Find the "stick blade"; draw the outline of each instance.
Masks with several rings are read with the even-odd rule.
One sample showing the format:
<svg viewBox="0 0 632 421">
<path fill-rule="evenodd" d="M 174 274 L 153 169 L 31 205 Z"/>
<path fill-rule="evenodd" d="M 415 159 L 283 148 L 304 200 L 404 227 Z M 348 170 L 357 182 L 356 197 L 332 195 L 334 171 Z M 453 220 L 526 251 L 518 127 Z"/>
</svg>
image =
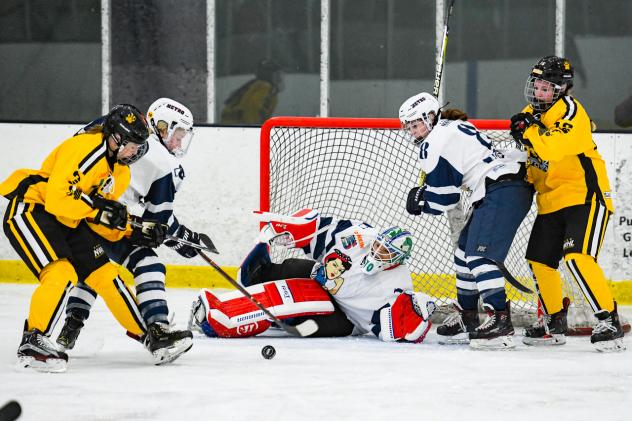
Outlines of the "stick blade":
<svg viewBox="0 0 632 421">
<path fill-rule="evenodd" d="M 209 251 L 215 254 L 219 254 L 219 252 L 213 243 L 209 236 L 203 233 L 200 233 L 199 236 L 200 240 L 208 250 Z"/>
<path fill-rule="evenodd" d="M 315 321 L 310 319 L 303 322 L 295 326 L 291 326 L 285 325 L 285 329 L 289 333 L 295 336 L 305 337 L 310 336 L 315 333 L 318 329 L 318 325 Z"/>
</svg>

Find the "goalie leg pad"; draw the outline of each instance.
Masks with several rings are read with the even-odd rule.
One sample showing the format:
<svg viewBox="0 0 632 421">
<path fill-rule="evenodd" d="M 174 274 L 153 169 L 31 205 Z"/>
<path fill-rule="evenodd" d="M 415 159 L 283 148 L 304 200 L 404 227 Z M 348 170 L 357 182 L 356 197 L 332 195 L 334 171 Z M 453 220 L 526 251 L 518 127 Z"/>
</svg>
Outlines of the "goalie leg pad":
<svg viewBox="0 0 632 421">
<path fill-rule="evenodd" d="M 269 246 L 264 243 L 258 243 L 248 254 L 240 266 L 237 276 L 237 280 L 242 286 L 247 287 L 259 283 L 260 273 L 263 267 L 271 263 L 271 259 L 269 253 Z"/>
<path fill-rule="evenodd" d="M 260 233 L 259 240 L 264 243 L 273 244 L 294 248 L 302 248 L 309 244 L 317 230 L 319 220 L 319 216 L 318 212 L 311 209 L 302 209 L 289 216 L 265 212 L 260 212 Z"/>
<path fill-rule="evenodd" d="M 250 294 L 275 316 L 281 319 L 306 316 L 333 314 L 334 306 L 327 292 L 321 288 L 317 282 L 311 279 L 287 279 L 259 284 L 246 288 Z M 256 335 L 266 330 L 271 324 L 265 313 L 239 291 L 234 291 L 217 294 L 209 290 L 203 290 L 200 295 L 201 302 L 207 310 L 207 322 L 218 337 L 247 337 Z"/>
<path fill-rule="evenodd" d="M 424 294 L 411 291 L 405 291 L 399 295 L 396 299 L 390 306 L 386 306 L 379 310 L 379 318 L 373 318 L 379 331 L 373 330 L 382 341 L 406 341 L 419 343 L 423 341 L 432 324 L 429 320 L 436 308 L 435 304 L 431 297 Z"/>
</svg>

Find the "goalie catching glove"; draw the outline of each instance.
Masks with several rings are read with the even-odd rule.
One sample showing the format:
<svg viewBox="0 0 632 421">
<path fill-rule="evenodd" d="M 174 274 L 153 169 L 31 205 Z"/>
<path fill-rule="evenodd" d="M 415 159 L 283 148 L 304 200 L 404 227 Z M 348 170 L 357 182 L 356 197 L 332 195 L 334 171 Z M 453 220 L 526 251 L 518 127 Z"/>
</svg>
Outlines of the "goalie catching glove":
<svg viewBox="0 0 632 421">
<path fill-rule="evenodd" d="M 192 258 L 197 256 L 197 248 L 181 243 L 174 239 L 170 239 L 164 242 L 164 244 L 173 249 L 182 256 L 186 258 Z M 183 225 L 180 225 L 179 227 L 173 235 L 173 237 L 199 245 L 200 245 L 200 237 L 198 233 L 191 230 Z"/>
<path fill-rule="evenodd" d="M 423 341 L 432 324 L 430 319 L 436 308 L 436 306 L 432 298 L 422 293 L 410 291 L 405 291 L 400 293 L 392 304 L 385 306 L 374 313 L 372 323 L 376 325 L 373 328 L 373 333 L 384 341 L 405 341 L 418 343 Z"/>
<path fill-rule="evenodd" d="M 99 224 L 111 229 L 117 229 L 123 231 L 127 229 L 127 223 L 128 215 L 126 206 L 114 200 L 110 200 L 98 195 L 93 195 L 90 197 L 93 209 L 97 209 L 98 211 L 93 221 L 95 224 Z"/>
<path fill-rule="evenodd" d="M 145 247 L 158 248 L 165 240 L 166 234 L 168 226 L 153 220 L 143 220 L 142 218 L 135 216 L 131 217 L 132 232 L 130 237 L 130 241 L 133 245 Z"/>
</svg>

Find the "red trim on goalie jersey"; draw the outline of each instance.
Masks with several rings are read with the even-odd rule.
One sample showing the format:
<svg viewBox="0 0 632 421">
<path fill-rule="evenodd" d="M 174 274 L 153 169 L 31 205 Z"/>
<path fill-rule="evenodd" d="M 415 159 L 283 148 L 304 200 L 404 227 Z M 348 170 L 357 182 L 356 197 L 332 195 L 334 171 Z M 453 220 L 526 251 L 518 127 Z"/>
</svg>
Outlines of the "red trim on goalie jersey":
<svg viewBox="0 0 632 421">
<path fill-rule="evenodd" d="M 330 118 L 308 117 L 274 117 L 269 119 L 262 125 L 260 135 L 260 211 L 270 211 L 270 135 L 272 130 L 277 127 L 300 127 L 329 128 L 356 128 L 379 129 L 390 129 L 401 130 L 399 119 L 393 118 Z M 509 130 L 509 120 L 476 120 L 469 120 L 480 130 Z"/>
</svg>

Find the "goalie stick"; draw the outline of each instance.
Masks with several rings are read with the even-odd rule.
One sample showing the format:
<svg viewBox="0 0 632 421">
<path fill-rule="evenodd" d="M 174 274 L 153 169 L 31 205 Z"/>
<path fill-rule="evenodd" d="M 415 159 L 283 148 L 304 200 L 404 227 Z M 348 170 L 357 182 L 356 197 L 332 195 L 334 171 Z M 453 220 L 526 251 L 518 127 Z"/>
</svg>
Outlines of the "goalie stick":
<svg viewBox="0 0 632 421">
<path fill-rule="evenodd" d="M 318 330 L 318 325 L 312 320 L 308 320 L 295 326 L 291 326 L 285 323 L 275 316 L 267 309 L 243 287 L 210 258 L 198 247 L 197 251 L 200 257 L 204 260 L 220 274 L 225 279 L 233 286 L 237 289 L 262 311 L 275 323 L 282 329 L 292 336 L 298 336 L 303 337 L 311 335 Z M 200 234 L 200 239 L 203 244 L 207 245 L 212 245 L 208 236 L 204 234 Z"/>
</svg>

